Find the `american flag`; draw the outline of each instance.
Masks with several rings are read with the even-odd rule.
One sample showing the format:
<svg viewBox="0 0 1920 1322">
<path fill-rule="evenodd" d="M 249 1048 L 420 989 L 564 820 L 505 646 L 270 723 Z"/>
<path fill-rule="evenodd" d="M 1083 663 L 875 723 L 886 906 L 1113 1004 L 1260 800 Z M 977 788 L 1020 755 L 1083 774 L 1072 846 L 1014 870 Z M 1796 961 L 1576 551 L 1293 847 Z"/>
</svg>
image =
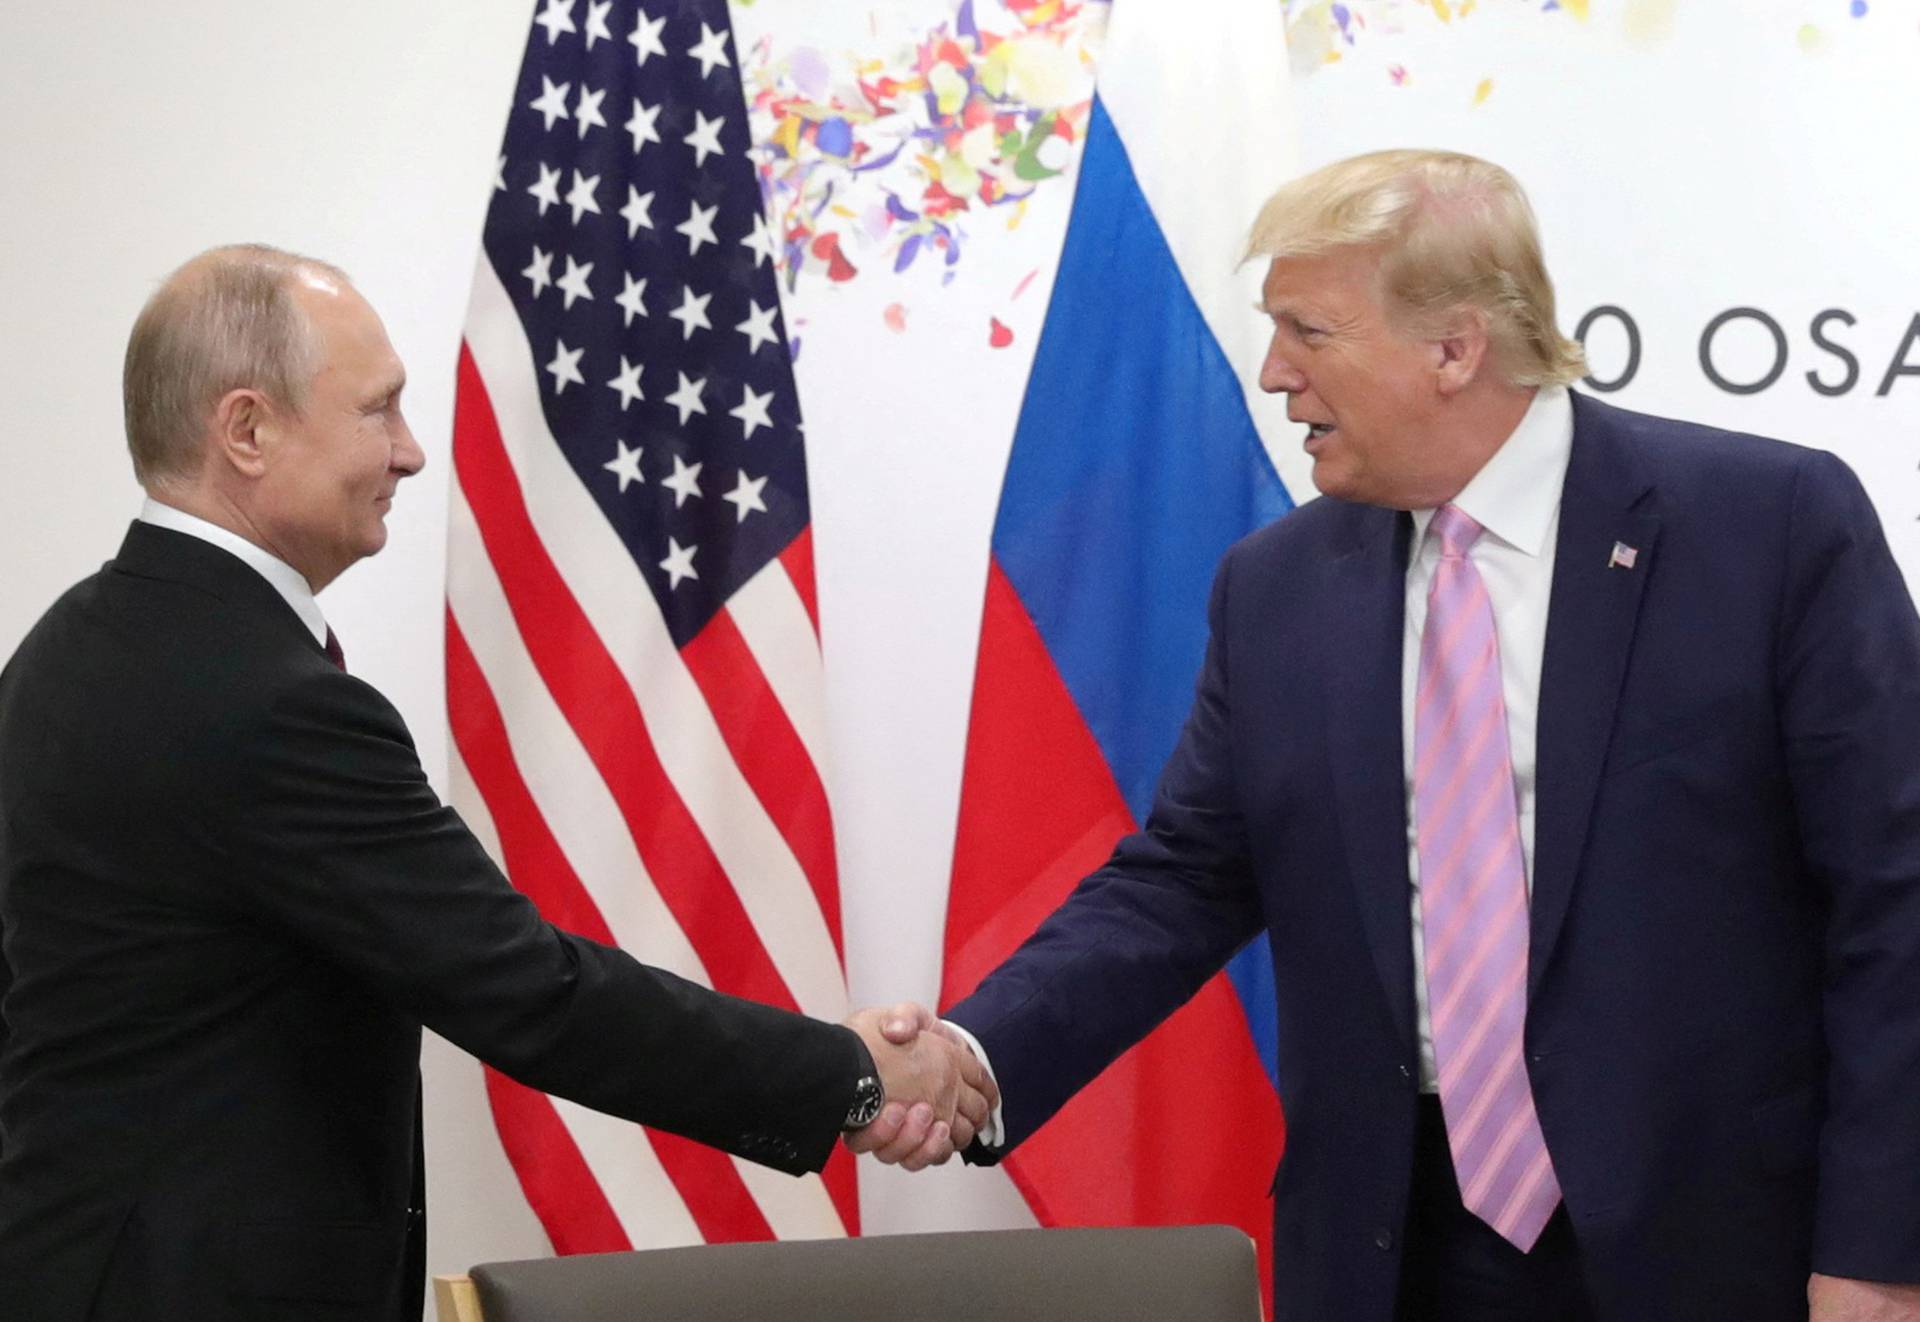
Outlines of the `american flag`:
<svg viewBox="0 0 1920 1322">
<path fill-rule="evenodd" d="M 763 215 L 725 0 L 542 0 L 531 25 L 489 205 L 459 365 L 449 537 L 447 671 L 455 801 L 517 884 L 557 923 L 717 989 L 833 1020 L 845 1014 L 846 990 L 832 827 L 823 782 L 822 678 L 803 439 L 775 272 L 776 241 Z M 558 1252 L 858 1233 L 852 1160 L 840 1151 L 823 1177 L 790 1177 L 533 1092 L 489 1071 L 488 1093 L 507 1154 Z"/>
</svg>

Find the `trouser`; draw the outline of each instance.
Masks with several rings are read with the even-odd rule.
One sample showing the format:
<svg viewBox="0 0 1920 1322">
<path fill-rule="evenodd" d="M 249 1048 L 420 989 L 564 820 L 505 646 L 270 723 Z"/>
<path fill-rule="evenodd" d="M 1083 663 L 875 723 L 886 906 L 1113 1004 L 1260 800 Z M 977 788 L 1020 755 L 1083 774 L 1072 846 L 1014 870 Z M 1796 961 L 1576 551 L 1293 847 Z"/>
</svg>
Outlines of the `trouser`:
<svg viewBox="0 0 1920 1322">
<path fill-rule="evenodd" d="M 1591 1322 L 1593 1313 L 1585 1293 L 1577 1249 L 1565 1207 L 1558 1208 L 1531 1251 L 1523 1254 L 1462 1205 L 1438 1096 L 1427 1094 L 1420 1098 L 1412 1184 L 1397 1312 L 1398 1322 Z"/>
</svg>

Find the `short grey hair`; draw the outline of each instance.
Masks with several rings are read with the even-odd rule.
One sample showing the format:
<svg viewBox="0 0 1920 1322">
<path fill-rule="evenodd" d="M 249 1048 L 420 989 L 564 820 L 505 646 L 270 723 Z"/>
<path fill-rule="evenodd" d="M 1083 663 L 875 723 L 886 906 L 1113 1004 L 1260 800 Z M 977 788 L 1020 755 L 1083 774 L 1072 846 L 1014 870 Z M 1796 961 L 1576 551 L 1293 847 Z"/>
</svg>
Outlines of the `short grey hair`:
<svg viewBox="0 0 1920 1322">
<path fill-rule="evenodd" d="M 1310 257 L 1346 248 L 1371 247 L 1380 249 L 1380 292 L 1391 316 L 1412 334 L 1436 339 L 1460 312 L 1470 310 L 1485 317 L 1495 366 L 1512 385 L 1568 384 L 1587 373 L 1583 348 L 1557 330 L 1553 286 L 1546 270 L 1534 214 L 1520 184 L 1502 166 L 1462 153 L 1427 150 L 1388 150 L 1337 161 L 1288 183 L 1265 203 L 1252 228 L 1246 258 Z"/>
<path fill-rule="evenodd" d="M 249 243 L 217 247 L 197 255 L 168 276 L 142 308 L 129 337 L 123 368 L 123 402 L 127 440 L 137 480 L 146 485 L 193 477 L 200 467 L 204 434 L 214 405 L 231 390 L 251 387 L 298 415 L 320 361 L 320 345 L 292 290 L 297 276 L 307 273 L 348 285 L 346 274 L 327 263 L 266 245 Z"/>
</svg>

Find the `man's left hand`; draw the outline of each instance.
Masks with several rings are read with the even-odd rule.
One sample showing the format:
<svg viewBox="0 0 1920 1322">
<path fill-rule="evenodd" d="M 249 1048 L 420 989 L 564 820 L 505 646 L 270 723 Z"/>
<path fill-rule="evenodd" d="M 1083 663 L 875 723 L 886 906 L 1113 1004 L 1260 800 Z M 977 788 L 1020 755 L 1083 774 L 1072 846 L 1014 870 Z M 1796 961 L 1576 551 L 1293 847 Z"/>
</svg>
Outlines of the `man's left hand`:
<svg viewBox="0 0 1920 1322">
<path fill-rule="evenodd" d="M 1920 1322 L 1920 1284 L 1895 1284 L 1828 1276 L 1816 1273 L 1810 1277 L 1808 1291 L 1810 1309 L 1809 1322 Z"/>
</svg>

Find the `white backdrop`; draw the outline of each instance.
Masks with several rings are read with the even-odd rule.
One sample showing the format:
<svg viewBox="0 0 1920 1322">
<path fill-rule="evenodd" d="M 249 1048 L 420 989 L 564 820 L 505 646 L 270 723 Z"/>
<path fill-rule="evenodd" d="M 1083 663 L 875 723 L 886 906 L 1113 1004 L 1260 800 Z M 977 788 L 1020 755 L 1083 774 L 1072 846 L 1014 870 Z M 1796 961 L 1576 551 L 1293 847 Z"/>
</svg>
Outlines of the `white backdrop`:
<svg viewBox="0 0 1920 1322">
<path fill-rule="evenodd" d="M 407 408 L 430 462 L 401 492 L 387 553 L 349 573 L 322 601 L 360 672 L 394 698 L 413 728 L 429 771 L 443 786 L 446 762 L 440 660 L 445 495 L 454 354 L 505 105 L 532 6 L 519 0 L 208 0 L 30 5 L 0 7 L 0 338 L 0 657 L 62 589 L 110 556 L 138 500 L 120 445 L 117 372 L 127 326 L 155 279 L 188 254 L 216 242 L 258 238 L 340 261 L 382 311 L 412 375 Z M 1584 0 L 1544 13 L 1538 0 L 1358 0 L 1342 5 L 1291 3 L 1302 151 L 1308 165 L 1388 143 L 1456 146 L 1500 159 L 1530 184 L 1561 290 L 1565 327 L 1599 304 L 1626 309 L 1643 341 L 1637 374 L 1615 402 L 1820 444 L 1841 452 L 1870 484 L 1910 579 L 1920 558 L 1920 380 L 1899 374 L 1877 395 L 1890 364 L 1920 359 L 1905 337 L 1920 304 L 1919 186 L 1903 143 L 1920 117 L 1920 21 L 1911 0 Z M 879 466 L 814 445 L 814 481 L 842 511 L 887 507 L 908 492 L 938 492 L 936 518 L 877 520 L 870 547 L 842 527 L 838 565 L 820 545 L 829 660 L 909 636 L 943 661 L 862 680 L 883 687 L 834 707 L 836 813 L 860 817 L 869 873 L 894 856 L 911 876 L 889 921 L 848 933 L 854 999 L 931 994 L 972 647 L 998 460 L 903 448 Z M 433 1271 L 545 1250 L 491 1131 L 473 1062 L 434 1043 L 427 1052 Z M 1016 1222 L 1025 1212 L 996 1177 L 950 1170 L 919 1186 L 867 1174 L 867 1222 L 872 1229 Z M 1782 326 L 1789 362 L 1776 383 L 1744 396 L 1713 386 L 1698 360 L 1701 329 L 1735 307 L 1762 309 Z M 1714 339 L 1715 368 L 1735 383 L 1760 379 L 1773 355 L 1768 331 L 1748 317 Z M 1829 398 L 1803 376 L 1839 383 L 1846 363 L 1815 343 L 1809 322 L 1830 307 L 1827 335 L 1859 358 L 1858 383 Z M 1611 379 L 1626 366 L 1625 338 L 1616 320 L 1594 331 L 1595 370 Z M 867 556 L 892 566 L 885 574 L 850 569 Z"/>
</svg>

